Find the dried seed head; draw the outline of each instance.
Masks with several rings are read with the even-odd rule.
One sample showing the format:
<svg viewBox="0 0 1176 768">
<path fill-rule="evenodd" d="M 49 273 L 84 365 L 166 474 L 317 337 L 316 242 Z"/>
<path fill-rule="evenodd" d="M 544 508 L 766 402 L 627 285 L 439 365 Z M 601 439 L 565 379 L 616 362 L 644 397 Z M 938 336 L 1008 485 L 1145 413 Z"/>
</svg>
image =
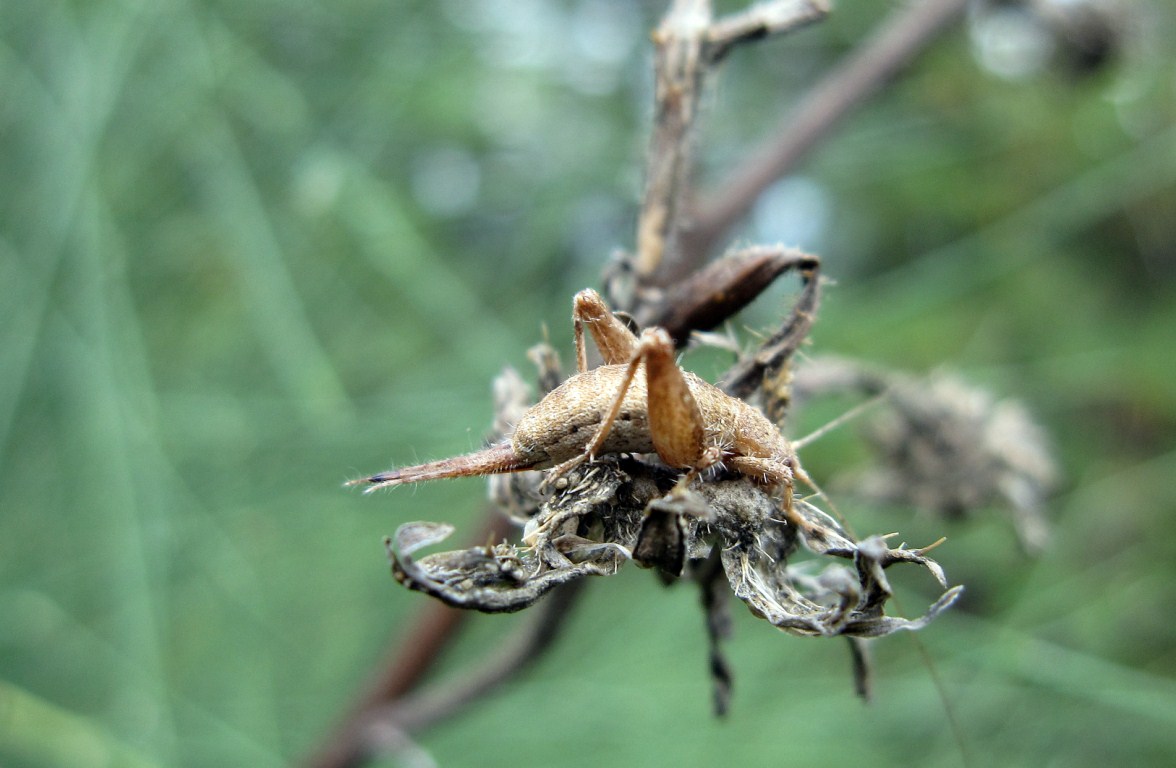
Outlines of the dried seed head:
<svg viewBox="0 0 1176 768">
<path fill-rule="evenodd" d="M 1023 547 L 1036 553 L 1048 542 L 1048 527 L 1041 510 L 1044 500 L 1057 483 L 1058 474 L 1044 433 L 1020 403 L 1012 400 L 995 401 L 989 393 L 967 385 L 954 376 L 939 375 L 929 379 L 904 381 L 894 386 L 887 398 L 891 408 L 869 423 L 865 434 L 881 458 L 881 466 L 861 479 L 861 490 L 870 498 L 913 505 L 942 515 L 959 516 L 996 503 L 1010 507 Z"/>
</svg>

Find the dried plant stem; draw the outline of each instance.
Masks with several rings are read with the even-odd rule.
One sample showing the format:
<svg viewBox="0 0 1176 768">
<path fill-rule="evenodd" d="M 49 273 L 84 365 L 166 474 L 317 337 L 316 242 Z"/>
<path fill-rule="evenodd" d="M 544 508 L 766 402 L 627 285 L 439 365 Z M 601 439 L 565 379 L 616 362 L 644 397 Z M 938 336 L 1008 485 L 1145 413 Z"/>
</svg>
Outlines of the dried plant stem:
<svg viewBox="0 0 1176 768">
<path fill-rule="evenodd" d="M 689 229 L 681 233 L 679 269 L 692 269 L 705 262 L 728 230 L 744 217 L 761 194 L 770 184 L 790 172 L 807 152 L 829 136 L 833 126 L 882 86 L 963 14 L 968 0 L 926 0 L 917 3 L 900 4 L 889 18 L 839 66 L 814 87 L 761 146 L 749 154 L 719 187 L 692 211 Z"/>
<path fill-rule="evenodd" d="M 386 746 L 383 735 L 388 727 L 413 732 L 426 728 L 451 716 L 508 680 L 540 658 L 549 645 L 554 641 L 587 583 L 582 579 L 559 586 L 547 599 L 537 605 L 522 627 L 498 648 L 494 655 L 474 668 L 463 670 L 459 679 L 425 689 L 397 700 L 382 711 L 367 732 L 364 741 L 369 750 L 377 752 Z"/>
<path fill-rule="evenodd" d="M 645 195 L 638 222 L 635 268 L 640 282 L 649 282 L 661 265 L 673 235 L 689 165 L 689 142 L 705 71 L 703 52 L 704 41 L 711 21 L 710 0 L 675 0 L 671 9 L 653 35 L 655 50 L 655 118 L 648 159 Z"/>
<path fill-rule="evenodd" d="M 337 727 L 303 763 L 308 768 L 344 768 L 362 764 L 369 756 L 364 748 L 365 732 L 377 713 L 412 690 L 428 672 L 451 641 L 456 638 L 470 614 L 437 602 L 429 602 L 405 634 L 397 633 L 391 642 L 389 658 L 373 677 L 374 682 L 356 701 Z M 472 539 L 480 544 L 490 539 L 499 540 L 513 534 L 513 527 L 507 517 L 496 511 L 487 515 L 483 530 Z"/>
<path fill-rule="evenodd" d="M 447 718 L 511 678 L 542 656 L 544 650 L 555 638 L 586 584 L 579 580 L 559 588 L 530 615 L 522 627 L 498 649 L 498 653 L 475 669 L 462 671 L 460 680 L 439 683 L 409 695 L 410 690 L 455 630 L 437 637 L 441 642 L 420 646 L 415 655 L 431 657 L 426 660 L 399 659 L 388 668 L 390 686 L 378 686 L 347 718 L 343 726 L 305 765 L 309 768 L 351 768 L 365 763 L 376 755 L 399 751 L 412 743 L 411 734 Z M 417 626 L 410 640 L 431 643 L 428 629 L 445 623 L 440 610 L 434 610 Z M 468 614 L 437 603 L 431 604 L 449 614 Z M 411 642 L 399 645 L 407 650 L 405 656 L 414 655 Z"/>
<path fill-rule="evenodd" d="M 822 18 L 828 11 L 827 3 L 819 0 L 780 0 L 755 5 L 745 11 L 714 21 L 710 0 L 676 0 L 654 33 L 655 57 L 655 115 L 648 157 L 646 186 L 639 214 L 634 268 L 638 282 L 644 286 L 664 286 L 686 274 L 676 250 L 676 239 L 683 225 L 682 207 L 686 199 L 692 163 L 691 144 L 700 96 L 709 72 L 737 44 L 787 32 Z"/>
</svg>

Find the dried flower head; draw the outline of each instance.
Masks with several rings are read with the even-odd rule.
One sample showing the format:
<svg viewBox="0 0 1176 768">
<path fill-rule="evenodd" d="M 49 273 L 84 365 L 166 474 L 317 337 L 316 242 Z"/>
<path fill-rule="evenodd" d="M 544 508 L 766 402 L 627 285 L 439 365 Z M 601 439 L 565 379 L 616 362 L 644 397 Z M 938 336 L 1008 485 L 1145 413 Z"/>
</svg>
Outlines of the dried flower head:
<svg viewBox="0 0 1176 768">
<path fill-rule="evenodd" d="M 1012 399 L 997 401 L 989 393 L 968 385 L 955 376 L 941 374 L 925 379 L 901 379 L 891 387 L 886 398 L 890 407 L 869 423 L 864 432 L 880 458 L 880 465 L 861 478 L 861 489 L 869 498 L 908 504 L 946 516 L 961 516 L 995 504 L 1010 508 L 1022 545 L 1030 552 L 1038 552 L 1048 543 L 1048 524 L 1042 512 L 1044 500 L 1057 483 L 1058 472 L 1050 452 L 1044 431 L 1034 422 L 1022 404 Z"/>
</svg>

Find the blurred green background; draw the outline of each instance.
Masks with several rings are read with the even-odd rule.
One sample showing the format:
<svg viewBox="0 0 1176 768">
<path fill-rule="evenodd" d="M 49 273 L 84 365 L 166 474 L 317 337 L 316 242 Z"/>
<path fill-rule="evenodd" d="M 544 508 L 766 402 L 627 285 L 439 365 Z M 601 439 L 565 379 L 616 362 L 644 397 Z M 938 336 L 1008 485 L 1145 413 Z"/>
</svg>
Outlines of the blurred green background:
<svg viewBox="0 0 1176 768">
<path fill-rule="evenodd" d="M 611 250 L 631 246 L 650 112 L 649 37 L 663 4 L 603 0 L 395 2 L 283 0 L 4 0 L 0 15 L 0 764 L 7 766 L 272 766 L 289 764 L 321 738 L 427 601 L 390 580 L 380 538 L 408 519 L 447 520 L 472 533 L 483 508 L 483 482 L 455 480 L 368 498 L 340 490 L 341 481 L 385 466 L 462 452 L 478 444 L 493 414 L 488 381 L 507 363 L 531 375 L 525 352 L 545 327 L 570 361 L 569 297 L 597 278 Z M 973 765 L 1165 764 L 1176 758 L 1176 279 L 1176 13 L 1168 2 L 1109 3 L 1125 29 L 1107 66 L 1080 72 L 1024 18 L 975 16 L 936 44 L 906 75 L 841 125 L 791 178 L 775 185 L 732 241 L 785 241 L 819 253 L 836 285 L 828 290 L 811 349 L 917 372 L 947 367 L 1003 396 L 1019 396 L 1050 429 L 1066 479 L 1050 506 L 1055 542 L 1041 558 L 1026 558 L 999 510 L 962 523 L 841 502 L 859 533 L 897 530 L 912 544 L 949 536 L 937 553 L 952 582 L 968 585 L 965 602 L 919 635 L 940 671 Z M 738 607 L 729 655 L 737 676 L 730 718 L 711 719 L 702 621 L 692 589 L 662 589 L 649 574 L 630 569 L 594 584 L 564 636 L 530 672 L 420 741 L 441 765 L 824 764 L 833 759 L 895 764 L 960 764 L 960 750 L 918 649 L 903 635 L 876 643 L 876 702 L 854 699 L 844 644 L 786 637 Z M 715 84 L 698 141 L 704 187 L 773 130 L 800 94 L 877 25 L 882 5 L 844 3 L 824 25 L 736 52 Z M 525 617 L 479 617 L 444 661 L 446 674 L 481 656 Z M 849 429 L 806 452 L 808 471 L 829 482 L 862 459 Z M 768 329 L 785 313 L 792 285 L 779 285 L 747 315 L 747 326 Z M 908 614 L 934 600 L 935 584 L 915 571 L 894 575 Z M 703 358 L 695 368 L 712 378 L 725 362 Z M 806 416 L 801 433 L 843 406 Z"/>
</svg>

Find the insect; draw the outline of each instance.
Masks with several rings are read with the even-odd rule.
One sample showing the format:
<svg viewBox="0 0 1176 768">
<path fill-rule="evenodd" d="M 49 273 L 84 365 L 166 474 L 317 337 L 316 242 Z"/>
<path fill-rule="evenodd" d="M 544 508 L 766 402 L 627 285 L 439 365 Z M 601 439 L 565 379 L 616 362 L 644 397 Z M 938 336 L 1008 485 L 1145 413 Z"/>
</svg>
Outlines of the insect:
<svg viewBox="0 0 1176 768">
<path fill-rule="evenodd" d="M 558 474 L 604 453 L 655 453 L 671 468 L 687 470 L 679 485 L 683 487 L 703 471 L 720 466 L 734 471 L 767 488 L 781 489 L 790 500 L 793 475 L 798 469 L 794 451 L 775 425 L 755 408 L 677 366 L 673 344 L 666 330 L 650 327 L 637 336 L 611 310 L 599 294 L 588 288 L 574 296 L 573 321 L 578 373 L 552 391 L 523 415 L 508 439 L 477 452 L 418 465 L 390 470 L 348 482 L 371 490 L 434 479 L 485 475 L 555 467 Z M 604 364 L 589 370 L 584 333 L 585 327 L 601 354 Z"/>
<path fill-rule="evenodd" d="M 942 569 L 921 550 L 892 549 L 881 536 L 858 541 L 807 498 L 794 497 L 794 481 L 816 487 L 800 467 L 794 446 L 768 417 L 747 402 L 679 368 L 670 334 L 659 326 L 634 334 L 595 291 L 583 290 L 572 302 L 577 372 L 521 415 L 508 438 L 477 452 L 392 470 L 351 481 L 370 490 L 435 479 L 549 469 L 548 480 L 567 479 L 559 493 L 543 495 L 526 521 L 521 547 L 505 541 L 469 549 L 417 555 L 449 537 L 454 526 L 427 522 L 407 522 L 385 540 L 395 580 L 455 607 L 493 613 L 524 610 L 556 587 L 590 575 L 612 575 L 626 560 L 657 571 L 665 580 L 690 579 L 703 591 L 716 713 L 725 712 L 732 678 L 721 649 L 727 626 L 723 584 L 757 616 L 787 632 L 804 636 L 848 636 L 855 649 L 859 690 L 866 691 L 865 668 L 856 639 L 921 628 L 956 601 L 962 588 L 947 589 L 923 616 L 912 620 L 884 614 L 891 591 L 883 570 L 899 562 L 923 565 L 947 588 Z M 804 270 L 805 290 L 787 322 L 755 354 L 736 365 L 723 384 L 732 393 L 751 391 L 757 381 L 766 395 L 786 401 L 784 364 L 805 337 L 816 307 L 817 261 L 809 257 L 787 262 Z M 854 568 L 834 567 L 815 580 L 805 567 L 788 562 L 802 545 L 814 554 L 852 561 Z M 586 334 L 599 350 L 604 364 L 589 370 Z M 711 469 L 722 470 L 703 483 L 692 482 Z M 645 459 L 655 453 L 662 464 Z"/>
</svg>

